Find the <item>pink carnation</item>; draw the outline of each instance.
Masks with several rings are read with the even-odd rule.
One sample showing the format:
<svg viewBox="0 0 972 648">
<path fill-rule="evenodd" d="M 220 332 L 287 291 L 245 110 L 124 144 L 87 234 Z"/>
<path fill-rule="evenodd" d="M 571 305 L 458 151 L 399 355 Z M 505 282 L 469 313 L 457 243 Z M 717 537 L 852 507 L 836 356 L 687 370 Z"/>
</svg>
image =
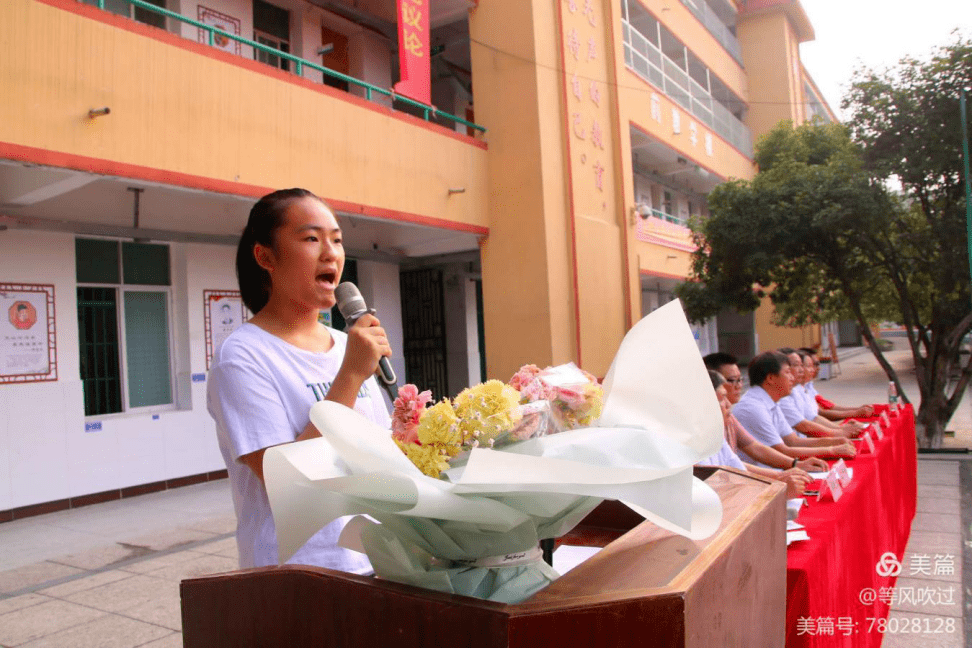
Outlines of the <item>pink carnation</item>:
<svg viewBox="0 0 972 648">
<path fill-rule="evenodd" d="M 431 391 L 418 392 L 417 386 L 411 384 L 406 384 L 399 388 L 398 397 L 394 402 L 394 408 L 392 416 L 392 437 L 404 443 L 413 443 L 418 444 L 417 430 L 420 417 L 426 406 L 431 400 L 432 396 Z"/>
<path fill-rule="evenodd" d="M 557 395 L 557 390 L 546 384 L 539 376 L 521 389 L 521 396 L 523 401 L 532 402 L 542 400 L 553 400 Z"/>
<path fill-rule="evenodd" d="M 521 367 L 511 379 L 508 384 L 515 389 L 522 392 L 523 388 L 532 382 L 540 374 L 541 370 L 535 365 L 529 364 Z"/>
</svg>

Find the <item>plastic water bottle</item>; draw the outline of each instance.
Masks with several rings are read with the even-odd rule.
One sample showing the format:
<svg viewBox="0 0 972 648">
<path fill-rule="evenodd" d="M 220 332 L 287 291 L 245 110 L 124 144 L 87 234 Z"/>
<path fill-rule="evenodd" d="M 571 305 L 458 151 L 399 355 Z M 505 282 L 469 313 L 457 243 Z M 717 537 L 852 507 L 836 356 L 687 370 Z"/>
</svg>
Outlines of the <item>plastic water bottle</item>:
<svg viewBox="0 0 972 648">
<path fill-rule="evenodd" d="M 898 395 L 896 387 L 894 381 L 890 381 L 888 388 L 888 398 L 889 410 L 893 413 L 897 413 L 898 409 Z"/>
</svg>

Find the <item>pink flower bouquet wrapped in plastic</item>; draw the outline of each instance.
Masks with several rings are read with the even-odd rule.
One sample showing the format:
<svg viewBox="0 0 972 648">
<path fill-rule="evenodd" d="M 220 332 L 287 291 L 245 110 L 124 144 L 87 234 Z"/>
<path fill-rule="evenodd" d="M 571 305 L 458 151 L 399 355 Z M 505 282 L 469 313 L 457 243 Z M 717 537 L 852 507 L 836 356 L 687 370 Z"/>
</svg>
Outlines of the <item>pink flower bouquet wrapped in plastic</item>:
<svg viewBox="0 0 972 648">
<path fill-rule="evenodd" d="M 547 433 L 578 428 L 592 425 L 600 416 L 603 406 L 603 391 L 595 376 L 580 369 L 573 362 L 541 370 L 534 365 L 524 365 L 513 377 L 510 382 L 512 387 L 519 389 L 522 403 L 549 402 L 551 412 L 554 418 L 556 429 L 548 430 Z"/>
</svg>

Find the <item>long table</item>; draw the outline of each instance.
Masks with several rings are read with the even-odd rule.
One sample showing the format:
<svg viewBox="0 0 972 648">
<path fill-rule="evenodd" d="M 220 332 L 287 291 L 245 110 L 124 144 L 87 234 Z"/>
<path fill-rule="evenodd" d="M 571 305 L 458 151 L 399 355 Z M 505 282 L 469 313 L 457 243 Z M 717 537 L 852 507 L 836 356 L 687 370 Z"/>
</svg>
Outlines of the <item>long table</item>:
<svg viewBox="0 0 972 648">
<path fill-rule="evenodd" d="M 853 479 L 836 503 L 828 493 L 820 500 L 807 497 L 808 505 L 802 508 L 797 521 L 805 526 L 810 539 L 793 543 L 787 550 L 787 648 L 855 647 L 879 647 L 883 638 L 880 620 L 887 618 L 890 601 L 889 593 L 896 580 L 892 562 L 881 557 L 890 552 L 902 563 L 916 508 L 917 494 L 917 452 L 913 407 L 907 404 L 891 420 L 891 425 L 883 440 L 875 440 L 875 454 L 863 453 L 846 463 L 853 468 Z M 876 405 L 876 415 L 886 410 L 887 406 Z"/>
</svg>

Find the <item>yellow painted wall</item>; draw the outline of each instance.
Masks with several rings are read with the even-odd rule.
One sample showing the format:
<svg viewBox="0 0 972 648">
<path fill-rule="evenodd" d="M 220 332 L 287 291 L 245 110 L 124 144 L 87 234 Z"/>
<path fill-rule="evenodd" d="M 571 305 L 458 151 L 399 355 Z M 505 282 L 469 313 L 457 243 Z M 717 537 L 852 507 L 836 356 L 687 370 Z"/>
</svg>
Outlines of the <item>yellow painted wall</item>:
<svg viewBox="0 0 972 648">
<path fill-rule="evenodd" d="M 31 0 L 5 0 L 0 3 L 0 92 L 7 100 L 0 102 L 0 142 L 263 187 L 305 186 L 328 198 L 486 227 L 486 150 L 395 116 L 389 109 L 372 110 L 323 92 Z M 85 116 L 90 108 L 109 106 L 112 114 L 92 120 Z M 466 193 L 448 197 L 448 187 L 465 186 Z"/>
<path fill-rule="evenodd" d="M 723 178 L 751 178 L 753 174 L 752 162 L 702 122 L 631 70 L 623 68 L 621 72 L 622 82 L 618 84 L 621 110 L 621 119 L 627 137 L 627 125 L 632 124 L 654 139 L 683 154 L 688 158 Z M 652 118 L 650 104 L 652 94 L 658 95 L 661 113 L 661 122 Z M 713 133 L 713 155 L 709 156 L 704 147 L 704 132 Z M 672 117 L 672 108 L 680 112 L 680 133 L 675 133 Z M 696 143 L 691 142 L 690 122 L 695 122 L 698 127 L 698 137 Z M 618 55 L 623 63 L 623 50 L 619 48 Z M 633 196 L 633 185 L 626 194 Z"/>
<path fill-rule="evenodd" d="M 490 152 L 488 159 L 488 207 L 492 220 L 489 237 L 482 248 L 484 315 L 488 377 L 506 380 L 525 362 L 543 365 L 568 361 L 574 358 L 574 306 L 570 267 L 569 237 L 566 228 L 567 201 L 563 147 L 563 125 L 558 46 L 553 28 L 556 7 L 551 2 L 535 8 L 516 0 L 501 0 L 482 4 L 470 14 L 471 55 L 477 120 L 489 128 Z M 516 97 L 517 111 L 510 110 L 509 98 Z M 478 43 L 493 44 L 489 49 Z"/>
<path fill-rule="evenodd" d="M 603 82 L 600 108 L 566 95 L 559 10 L 563 9 L 565 25 L 574 17 L 556 3 L 497 0 L 480 4 L 470 15 L 471 50 L 477 119 L 489 129 L 489 187 L 490 235 L 482 250 L 486 340 L 489 376 L 506 379 L 523 363 L 549 364 L 576 361 L 596 375 L 605 374 L 625 331 L 624 221 L 618 206 L 616 96 L 608 81 L 613 78 L 613 62 L 608 59 L 611 20 L 601 13 L 610 3 L 596 5 L 598 31 L 592 31 L 600 54 L 584 71 L 583 95 L 587 94 L 591 78 Z M 601 121 L 604 148 L 594 147 L 589 137 L 593 118 Z M 605 168 L 603 191 L 596 189 L 592 173 L 596 160 Z M 582 114 L 585 138 L 574 137 L 573 113 Z M 586 53 L 588 36 L 580 40 Z"/>
<path fill-rule="evenodd" d="M 780 120 L 795 120 L 797 116 L 795 104 L 792 53 L 796 37 L 783 9 L 777 11 L 752 15 L 742 14 L 736 27 L 750 82 L 749 99 L 751 103 L 746 121 L 752 132 L 755 140 L 761 135 L 771 130 Z"/>
<path fill-rule="evenodd" d="M 691 253 L 687 251 L 650 243 L 638 241 L 634 248 L 639 274 L 642 272 L 655 275 L 679 277 L 688 277 L 691 269 Z"/>
<path fill-rule="evenodd" d="M 782 347 L 812 347 L 820 344 L 820 327 L 815 325 L 798 328 L 780 327 L 772 324 L 771 319 L 773 312 L 773 305 L 767 296 L 754 313 L 754 324 L 758 337 L 758 352 L 776 349 Z"/>
<path fill-rule="evenodd" d="M 803 72 L 799 57 L 799 35 L 782 7 L 761 13 L 740 15 L 737 30 L 750 80 L 750 106 L 747 121 L 755 140 L 772 129 L 783 119 L 798 123 L 804 119 L 805 103 L 803 88 Z M 820 326 L 798 328 L 778 327 L 771 322 L 773 308 L 769 298 L 765 298 L 754 314 L 754 324 L 758 339 L 758 350 L 763 351 L 786 346 L 795 347 L 816 345 L 820 340 Z"/>
</svg>

